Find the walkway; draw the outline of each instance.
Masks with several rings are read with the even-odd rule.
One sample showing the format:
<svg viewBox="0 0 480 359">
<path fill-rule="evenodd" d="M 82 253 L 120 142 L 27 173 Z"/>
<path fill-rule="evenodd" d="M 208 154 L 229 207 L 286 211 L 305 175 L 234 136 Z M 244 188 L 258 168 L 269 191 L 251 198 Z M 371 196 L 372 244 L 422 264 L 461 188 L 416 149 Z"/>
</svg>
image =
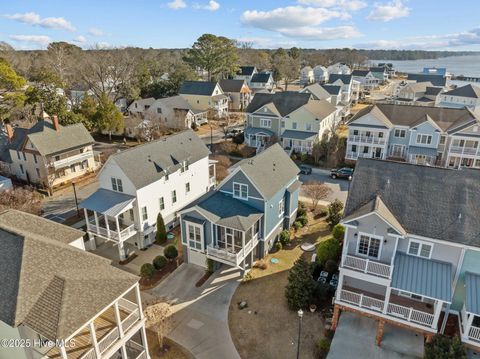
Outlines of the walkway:
<svg viewBox="0 0 480 359">
<path fill-rule="evenodd" d="M 168 337 L 181 345 L 191 352 L 198 359 L 240 359 L 230 335 L 228 324 L 228 310 L 231 299 L 239 283 L 241 276 L 238 270 L 231 268 L 224 268 L 214 273 L 202 287 L 198 288 L 195 285 L 205 272 L 204 268 L 184 263 L 157 287 L 149 291 L 149 294 L 166 299 L 173 304 L 173 328 Z"/>
</svg>

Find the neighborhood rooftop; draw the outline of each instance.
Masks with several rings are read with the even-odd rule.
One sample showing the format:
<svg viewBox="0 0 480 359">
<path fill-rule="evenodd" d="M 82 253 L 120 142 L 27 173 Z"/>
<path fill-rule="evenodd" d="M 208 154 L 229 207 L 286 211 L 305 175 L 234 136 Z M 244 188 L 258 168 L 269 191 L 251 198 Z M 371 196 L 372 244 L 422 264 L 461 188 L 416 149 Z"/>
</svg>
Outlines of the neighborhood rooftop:
<svg viewBox="0 0 480 359">
<path fill-rule="evenodd" d="M 256 83 L 267 83 L 270 78 L 271 74 L 269 73 L 257 73 L 253 75 L 251 79 L 251 82 Z"/>
<path fill-rule="evenodd" d="M 286 92 L 282 92 L 270 94 L 271 93 L 257 93 L 254 97 L 252 101 L 249 105 L 246 110 L 247 113 L 252 113 L 258 110 L 264 106 L 269 104 L 273 104 L 273 110 L 278 112 L 281 116 L 285 116 L 308 103 L 312 95 L 307 93 L 292 92 L 288 91 Z"/>
<path fill-rule="evenodd" d="M 430 82 L 435 86 L 440 86 L 442 87 L 446 85 L 446 79 L 444 76 L 440 75 L 421 74 L 421 73 L 417 74 L 413 74 L 409 73 L 407 79 L 409 80 L 419 82 Z"/>
<path fill-rule="evenodd" d="M 359 210 L 378 196 L 407 233 L 459 243 L 467 245 L 480 246 L 480 217 L 476 214 L 480 201 L 480 193 L 477 188 L 480 180 L 480 171 L 466 169 L 461 171 L 396 162 L 366 159 L 359 159 L 356 168 L 345 209 L 345 217 L 350 218 L 357 216 Z"/>
<path fill-rule="evenodd" d="M 221 80 L 220 81 L 220 86 L 224 92 L 240 92 L 240 91 L 245 84 L 244 80 L 227 79 L 223 79 Z"/>
<path fill-rule="evenodd" d="M 458 87 L 454 89 L 444 93 L 444 95 L 452 96 L 456 96 L 474 98 L 480 98 L 480 88 L 477 86 L 473 86 L 475 85 L 468 84 L 468 85 L 460 87 Z"/>
<path fill-rule="evenodd" d="M 217 84 L 216 82 L 194 81 L 184 81 L 181 86 L 179 93 L 186 95 L 197 95 L 210 96 L 212 95 Z"/>
<path fill-rule="evenodd" d="M 252 76 L 255 71 L 255 67 L 253 66 L 241 66 L 239 72 L 238 70 L 237 75 L 244 76 Z"/>
</svg>

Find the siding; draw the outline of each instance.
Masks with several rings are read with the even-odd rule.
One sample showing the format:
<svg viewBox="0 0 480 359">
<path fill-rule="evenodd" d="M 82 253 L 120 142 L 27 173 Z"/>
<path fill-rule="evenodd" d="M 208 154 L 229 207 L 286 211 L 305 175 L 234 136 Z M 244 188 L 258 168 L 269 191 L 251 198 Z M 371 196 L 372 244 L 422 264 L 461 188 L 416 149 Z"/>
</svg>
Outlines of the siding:
<svg viewBox="0 0 480 359">
<path fill-rule="evenodd" d="M 452 310 L 459 311 L 462 309 L 465 298 L 465 272 L 480 273 L 480 252 L 475 250 L 467 250 L 464 257 L 463 264 L 460 270 L 460 274 L 458 280 L 454 293 L 451 308 Z"/>
<path fill-rule="evenodd" d="M 243 201 L 255 208 L 263 211 L 264 205 L 263 196 L 260 194 L 252 183 L 243 172 L 240 170 L 219 188 L 220 191 L 225 192 L 233 196 L 233 182 L 236 182 L 248 185 L 248 193 L 249 197 L 248 201 Z M 256 198 L 249 198 L 254 197 Z"/>
</svg>

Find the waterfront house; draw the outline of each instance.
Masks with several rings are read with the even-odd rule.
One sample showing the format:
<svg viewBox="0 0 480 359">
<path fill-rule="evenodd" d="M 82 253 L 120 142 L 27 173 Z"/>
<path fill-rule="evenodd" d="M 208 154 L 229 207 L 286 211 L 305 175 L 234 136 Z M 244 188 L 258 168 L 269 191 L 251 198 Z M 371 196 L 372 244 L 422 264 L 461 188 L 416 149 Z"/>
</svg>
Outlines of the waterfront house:
<svg viewBox="0 0 480 359">
<path fill-rule="evenodd" d="M 340 223 L 346 228 L 341 259 L 339 282 L 336 293 L 333 326 L 335 330 L 341 312 L 350 311 L 375 319 L 378 324 L 376 340 L 380 346 L 385 324 L 396 326 L 424 335 L 428 341 L 437 333 L 443 333 L 448 322 L 460 332 L 462 341 L 478 351 L 480 347 L 480 309 L 477 304 L 480 275 L 480 221 L 478 217 L 480 198 L 478 187 L 480 172 L 475 170 L 456 171 L 437 167 L 418 166 L 405 163 L 366 159 L 360 159 L 357 164 L 347 199 L 344 216 Z"/>
<path fill-rule="evenodd" d="M 475 111 L 480 104 L 480 89 L 477 85 L 468 84 L 443 93 L 440 96 L 439 102 L 439 106 L 446 107 L 458 108 L 467 107 Z"/>
<path fill-rule="evenodd" d="M 380 81 L 377 77 L 376 78 L 370 70 L 354 70 L 352 73 L 353 80 L 359 81 L 360 85 L 360 89 L 363 90 L 369 90 L 378 86 L 378 85 Z"/>
<path fill-rule="evenodd" d="M 340 74 L 341 75 L 347 75 L 351 74 L 352 71 L 348 65 L 344 63 L 335 63 L 335 64 L 328 66 L 327 70 L 329 75 L 336 74 L 336 75 Z"/>
<path fill-rule="evenodd" d="M 210 190 L 215 183 L 215 164 L 209 160 L 209 150 L 200 138 L 191 130 L 186 130 L 177 134 L 151 142 L 111 155 L 98 175 L 99 189 L 79 204 L 84 210 L 87 227 L 92 249 L 104 241 L 111 241 L 117 245 L 120 259 L 123 260 L 133 253 L 136 247 L 141 249 L 155 242 L 157 215 L 161 213 L 167 230 L 171 229 L 179 223 L 178 212 Z"/>
<path fill-rule="evenodd" d="M 219 186 L 189 207 L 180 212 L 184 261 L 207 268 L 207 259 L 214 261 L 215 265 L 224 264 L 242 269 L 244 272 L 251 269 L 256 259 L 263 258 L 273 246 L 281 231 L 289 228 L 295 219 L 298 205 L 298 197 L 301 184 L 298 180 L 299 169 L 280 146 L 275 144 L 254 157 L 246 159 L 237 164 Z"/>
</svg>

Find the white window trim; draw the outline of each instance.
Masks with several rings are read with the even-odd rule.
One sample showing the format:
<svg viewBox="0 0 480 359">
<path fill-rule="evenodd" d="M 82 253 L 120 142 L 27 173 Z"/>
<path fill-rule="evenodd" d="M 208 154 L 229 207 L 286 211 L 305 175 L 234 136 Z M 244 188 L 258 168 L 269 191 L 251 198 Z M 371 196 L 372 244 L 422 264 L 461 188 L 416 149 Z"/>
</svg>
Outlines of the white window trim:
<svg viewBox="0 0 480 359">
<path fill-rule="evenodd" d="M 283 198 L 279 201 L 278 206 L 278 214 L 279 218 L 283 217 L 285 214 L 285 199 Z M 280 208 L 282 208 L 282 210 L 280 213 Z"/>
<path fill-rule="evenodd" d="M 241 183 L 237 182 L 233 182 L 232 187 L 232 194 L 234 198 L 244 200 L 248 200 L 249 196 L 248 197 L 249 191 L 248 184 Z M 235 185 L 239 185 L 240 187 L 240 192 L 239 190 L 240 196 L 236 196 L 235 193 Z M 244 186 L 247 188 L 246 193 L 247 193 L 246 197 L 242 197 L 241 195 L 242 191 L 242 186 Z"/>
<path fill-rule="evenodd" d="M 271 128 L 272 120 L 270 119 L 260 118 L 260 120 L 259 124 L 261 128 Z M 263 121 L 266 121 L 268 124 L 268 126 L 265 126 L 263 123 Z"/>
<path fill-rule="evenodd" d="M 363 232 L 358 232 L 357 238 L 356 251 L 356 255 L 357 255 L 364 258 L 370 259 L 374 259 L 379 260 L 381 257 L 382 252 L 383 248 L 383 243 L 384 237 Z M 359 252 L 360 239 L 362 235 L 367 237 L 376 239 L 380 240 L 380 244 L 378 253 L 378 257 L 372 257 L 367 254 L 368 255 L 363 254 Z"/>
<path fill-rule="evenodd" d="M 395 129 L 394 130 L 394 137 L 397 138 L 406 138 L 406 136 L 407 130 L 405 129 L 401 129 L 397 128 Z M 398 136 L 396 135 L 396 131 L 399 131 L 399 134 L 401 134 L 403 130 L 403 134 L 405 135 L 401 136 L 400 135 Z"/>
<path fill-rule="evenodd" d="M 201 252 L 204 252 L 205 248 L 204 247 L 204 239 L 203 226 L 199 224 L 193 222 L 187 221 L 185 221 L 186 235 L 186 239 L 188 248 L 195 251 L 199 251 L 199 249 L 190 246 L 189 230 L 189 226 L 192 226 L 200 229 L 201 247 Z"/>
<path fill-rule="evenodd" d="M 407 254 L 413 256 L 419 257 L 420 258 L 431 259 L 434 247 L 434 243 L 426 241 L 419 240 L 411 238 L 409 238 L 409 240 L 407 250 Z M 420 256 L 421 248 L 423 244 L 429 245 L 431 248 L 429 255 L 429 257 L 426 257 Z M 419 249 L 417 254 L 410 254 L 409 252 L 410 246 L 412 242 L 420 244 L 419 245 Z"/>
</svg>

